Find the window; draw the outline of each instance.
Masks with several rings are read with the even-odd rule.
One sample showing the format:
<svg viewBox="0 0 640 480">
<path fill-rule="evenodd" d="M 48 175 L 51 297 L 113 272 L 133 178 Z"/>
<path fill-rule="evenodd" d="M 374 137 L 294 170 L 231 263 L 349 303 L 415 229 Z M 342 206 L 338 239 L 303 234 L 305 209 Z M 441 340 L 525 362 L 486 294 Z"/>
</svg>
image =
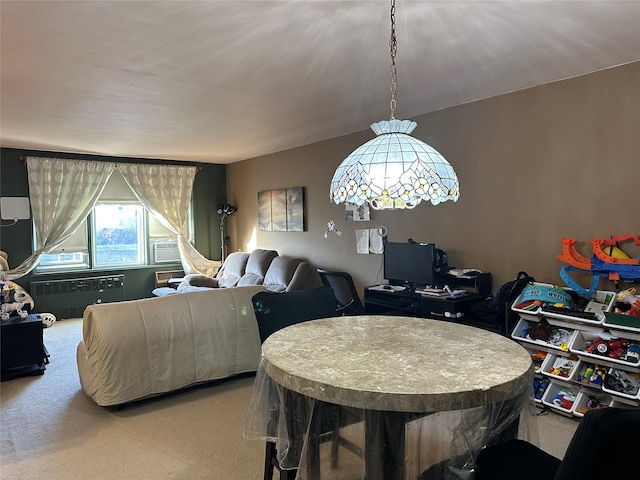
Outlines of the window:
<svg viewBox="0 0 640 480">
<path fill-rule="evenodd" d="M 88 233 L 87 222 L 86 218 L 76 232 L 68 239 L 49 253 L 42 256 L 36 271 L 40 272 L 60 270 L 84 270 L 90 268 L 90 262 L 88 244 Z"/>
<path fill-rule="evenodd" d="M 180 261 L 175 235 L 152 215 L 146 209 L 137 199 L 118 171 L 114 171 L 98 201 L 87 218 L 76 232 L 66 241 L 50 253 L 43 255 L 36 270 L 41 273 L 46 271 L 102 269 L 114 267 L 132 267 Z M 192 231 L 190 211 L 189 231 Z"/>
<path fill-rule="evenodd" d="M 102 204 L 95 206 L 92 212 L 93 258 L 95 267 L 134 265 L 140 265 L 145 264 L 145 234 L 143 208 L 139 203 L 131 203 L 127 204 Z"/>
</svg>

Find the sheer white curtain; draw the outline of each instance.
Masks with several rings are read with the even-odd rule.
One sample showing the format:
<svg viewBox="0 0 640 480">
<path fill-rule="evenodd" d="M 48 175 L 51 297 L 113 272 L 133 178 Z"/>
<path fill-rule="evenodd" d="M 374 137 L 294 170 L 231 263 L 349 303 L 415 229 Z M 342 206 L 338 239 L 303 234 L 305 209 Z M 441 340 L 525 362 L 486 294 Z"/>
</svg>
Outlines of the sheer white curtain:
<svg viewBox="0 0 640 480">
<path fill-rule="evenodd" d="M 200 254 L 189 241 L 187 224 L 188 218 L 188 211 L 191 200 L 194 179 L 197 171 L 197 167 L 187 166 L 174 166 L 147 164 L 119 164 L 118 167 L 123 177 L 141 203 L 166 227 L 176 234 L 178 242 L 183 268 L 186 274 L 193 273 L 200 273 L 212 276 L 220 266 L 220 262 L 210 260 Z"/>
<path fill-rule="evenodd" d="M 115 167 L 115 163 L 47 158 L 27 157 L 27 165 L 30 201 L 36 238 L 35 252 L 16 268 L 3 273 L 3 277 L 8 280 L 21 278 L 35 268 L 43 254 L 47 253 L 69 238 L 78 228 L 96 202 Z"/>
</svg>

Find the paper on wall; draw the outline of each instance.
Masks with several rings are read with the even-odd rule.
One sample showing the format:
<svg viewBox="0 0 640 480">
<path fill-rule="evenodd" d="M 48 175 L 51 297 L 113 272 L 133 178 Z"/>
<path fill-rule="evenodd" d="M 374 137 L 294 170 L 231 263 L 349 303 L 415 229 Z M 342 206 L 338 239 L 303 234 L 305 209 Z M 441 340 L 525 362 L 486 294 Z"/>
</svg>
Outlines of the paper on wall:
<svg viewBox="0 0 640 480">
<path fill-rule="evenodd" d="M 384 250 L 383 240 L 384 236 L 380 228 L 379 227 L 374 229 L 365 229 L 355 230 L 356 240 L 356 249 L 358 254 L 367 254 L 371 253 L 376 254 L 382 254 Z"/>
<path fill-rule="evenodd" d="M 367 229 L 361 229 L 359 230 L 355 230 L 356 240 L 356 248 L 358 254 L 369 254 L 370 244 L 370 231 Z"/>
<path fill-rule="evenodd" d="M 369 229 L 369 249 L 370 253 L 378 254 L 382 254 L 384 252 L 383 239 L 384 237 L 381 228 Z M 386 232 L 386 228 L 384 231 Z"/>
</svg>

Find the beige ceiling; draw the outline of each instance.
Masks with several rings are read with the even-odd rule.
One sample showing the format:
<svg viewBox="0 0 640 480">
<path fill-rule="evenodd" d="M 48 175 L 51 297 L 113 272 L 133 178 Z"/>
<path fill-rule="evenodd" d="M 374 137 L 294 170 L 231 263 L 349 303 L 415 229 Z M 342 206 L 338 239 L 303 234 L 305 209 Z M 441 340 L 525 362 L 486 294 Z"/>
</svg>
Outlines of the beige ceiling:
<svg viewBox="0 0 640 480">
<path fill-rule="evenodd" d="M 0 144 L 5 147 L 219 163 L 229 163 L 363 130 L 390 115 L 389 1 L 13 1 L 1 0 L 1 89 Z M 398 118 L 406 118 L 455 105 L 640 60 L 640 1 L 516 1 L 419 1 L 397 0 L 398 70 Z"/>
</svg>

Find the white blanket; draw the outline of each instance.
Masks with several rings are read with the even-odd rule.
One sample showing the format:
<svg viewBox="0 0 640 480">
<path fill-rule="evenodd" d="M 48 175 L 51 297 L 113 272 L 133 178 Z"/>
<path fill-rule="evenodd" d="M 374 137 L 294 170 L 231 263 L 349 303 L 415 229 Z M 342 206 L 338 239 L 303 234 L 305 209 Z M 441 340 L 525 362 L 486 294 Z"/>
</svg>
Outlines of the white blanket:
<svg viewBox="0 0 640 480">
<path fill-rule="evenodd" d="M 85 310 L 83 318 L 83 339 L 77 347 L 77 360 L 80 382 L 85 393 L 99 405 L 106 406 L 115 405 L 175 390 L 199 383 L 257 370 L 261 352 L 259 333 L 251 299 L 257 292 L 264 291 L 264 286 L 217 289 L 125 302 L 91 305 Z"/>
</svg>

